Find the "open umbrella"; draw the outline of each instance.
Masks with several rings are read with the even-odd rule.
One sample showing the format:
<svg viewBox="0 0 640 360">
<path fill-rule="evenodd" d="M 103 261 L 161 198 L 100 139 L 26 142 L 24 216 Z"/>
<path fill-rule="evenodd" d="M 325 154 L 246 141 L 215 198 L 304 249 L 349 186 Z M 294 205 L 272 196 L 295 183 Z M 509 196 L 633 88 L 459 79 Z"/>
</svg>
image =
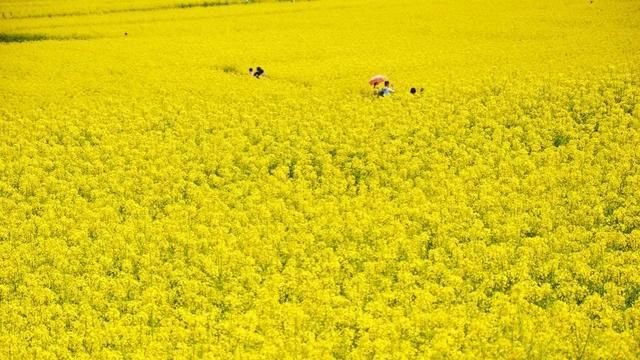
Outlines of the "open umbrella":
<svg viewBox="0 0 640 360">
<path fill-rule="evenodd" d="M 381 83 L 382 83 L 387 80 L 387 77 L 383 75 L 377 75 L 373 77 L 367 82 L 371 85 L 375 87 L 376 86 Z"/>
</svg>

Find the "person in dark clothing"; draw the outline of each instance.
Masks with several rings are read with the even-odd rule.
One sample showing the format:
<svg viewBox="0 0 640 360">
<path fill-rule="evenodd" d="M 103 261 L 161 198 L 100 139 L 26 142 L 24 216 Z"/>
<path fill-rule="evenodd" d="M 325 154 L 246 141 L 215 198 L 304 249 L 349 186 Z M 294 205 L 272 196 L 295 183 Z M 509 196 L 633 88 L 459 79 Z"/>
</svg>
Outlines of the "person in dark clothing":
<svg viewBox="0 0 640 360">
<path fill-rule="evenodd" d="M 253 74 L 256 78 L 259 78 L 263 76 L 264 74 L 264 70 L 260 67 L 258 66 Z"/>
</svg>

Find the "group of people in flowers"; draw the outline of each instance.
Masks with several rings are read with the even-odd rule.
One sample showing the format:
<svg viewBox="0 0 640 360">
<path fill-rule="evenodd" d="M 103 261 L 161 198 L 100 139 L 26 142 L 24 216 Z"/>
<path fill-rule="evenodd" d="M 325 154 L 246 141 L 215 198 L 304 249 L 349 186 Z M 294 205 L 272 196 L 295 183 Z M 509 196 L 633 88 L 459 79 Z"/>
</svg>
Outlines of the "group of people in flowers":
<svg viewBox="0 0 640 360">
<path fill-rule="evenodd" d="M 377 86 L 383 81 L 370 81 L 370 83 L 373 87 L 375 95 L 382 97 L 388 96 L 394 93 L 395 91 L 391 85 L 389 80 L 385 79 L 383 83 L 383 87 L 379 88 Z M 411 87 L 409 91 L 411 95 L 415 95 L 419 92 L 415 87 Z M 421 94 L 424 90 L 424 87 L 419 90 Z"/>
<path fill-rule="evenodd" d="M 265 75 L 265 73 L 263 69 L 259 66 L 257 66 L 255 70 L 253 68 L 249 68 L 249 75 L 253 76 L 258 79 Z"/>
<path fill-rule="evenodd" d="M 385 97 L 390 95 L 394 93 L 395 91 L 391 85 L 389 80 L 385 77 L 381 75 L 377 75 L 368 82 L 373 86 L 375 96 Z M 257 79 L 265 76 L 264 70 L 258 65 L 254 71 L 254 68 L 249 68 L 249 74 Z M 415 87 L 411 87 L 410 91 L 409 91 L 411 95 L 415 95 L 419 92 Z M 381 83 L 383 83 L 383 87 L 379 88 L 377 86 Z M 424 88 L 420 88 L 420 93 L 424 92 Z"/>
</svg>

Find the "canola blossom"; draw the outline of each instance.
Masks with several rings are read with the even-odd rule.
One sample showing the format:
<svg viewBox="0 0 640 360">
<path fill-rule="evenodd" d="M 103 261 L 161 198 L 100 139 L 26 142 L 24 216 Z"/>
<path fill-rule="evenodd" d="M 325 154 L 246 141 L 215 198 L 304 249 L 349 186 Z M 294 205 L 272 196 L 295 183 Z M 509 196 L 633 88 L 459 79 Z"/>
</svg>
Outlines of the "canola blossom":
<svg viewBox="0 0 640 360">
<path fill-rule="evenodd" d="M 357 0 L 184 2 L 153 0 L 76 2 L 0 0 L 0 355 L 2 359 L 162 359 L 166 358 L 249 359 L 638 359 L 640 355 L 640 45 L 640 11 L 635 1 L 467 0 L 463 1 Z M 376 74 L 388 76 L 396 92 L 383 98 L 375 96 L 367 81 Z M 261 65 L 266 75 L 257 80 L 247 72 Z M 425 91 L 410 95 L 411 86 Z"/>
</svg>

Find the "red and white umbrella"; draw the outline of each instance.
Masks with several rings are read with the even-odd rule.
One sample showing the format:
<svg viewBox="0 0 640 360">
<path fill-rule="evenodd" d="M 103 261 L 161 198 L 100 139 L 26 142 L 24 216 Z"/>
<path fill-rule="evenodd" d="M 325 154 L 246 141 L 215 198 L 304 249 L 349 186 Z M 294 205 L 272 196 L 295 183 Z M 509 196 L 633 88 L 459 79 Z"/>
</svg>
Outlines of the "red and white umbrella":
<svg viewBox="0 0 640 360">
<path fill-rule="evenodd" d="M 377 75 L 373 77 L 367 82 L 374 87 L 381 83 L 385 82 L 387 79 L 387 77 L 383 75 Z"/>
</svg>

